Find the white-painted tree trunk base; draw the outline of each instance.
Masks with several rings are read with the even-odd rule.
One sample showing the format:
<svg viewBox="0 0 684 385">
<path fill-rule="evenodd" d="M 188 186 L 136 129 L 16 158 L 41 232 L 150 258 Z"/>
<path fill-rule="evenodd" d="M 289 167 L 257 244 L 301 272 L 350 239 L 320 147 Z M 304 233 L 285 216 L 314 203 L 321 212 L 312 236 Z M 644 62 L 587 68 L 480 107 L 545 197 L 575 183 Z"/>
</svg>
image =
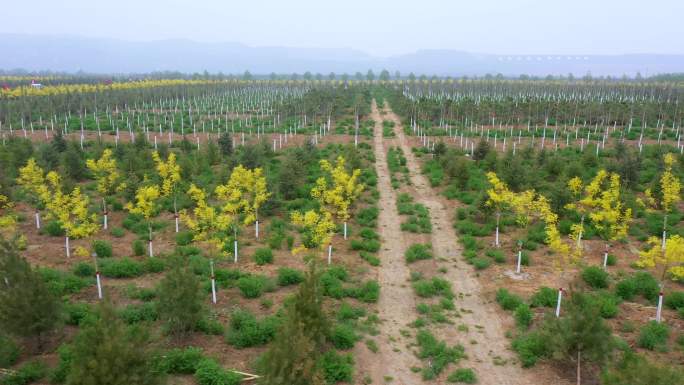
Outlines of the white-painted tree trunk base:
<svg viewBox="0 0 684 385">
<path fill-rule="evenodd" d="M 98 295 L 98 299 L 102 299 L 103 297 L 103 295 L 101 283 L 101 279 L 99 271 L 96 274 L 96 278 Z"/>
<path fill-rule="evenodd" d="M 238 261 L 238 245 L 237 241 L 234 241 L 234 263 L 237 263 Z"/>
<path fill-rule="evenodd" d="M 106 214 L 104 214 L 103 219 L 103 229 L 106 230 L 108 229 L 108 215 Z"/>
<path fill-rule="evenodd" d="M 68 236 L 66 237 L 65 238 L 65 243 L 66 255 L 69 259 L 70 257 L 70 240 Z"/>
<path fill-rule="evenodd" d="M 332 245 L 329 245 L 328 248 L 328 257 L 327 262 L 329 266 L 331 264 L 332 254 Z"/>
<path fill-rule="evenodd" d="M 153 245 L 151 239 L 148 243 L 148 253 L 149 257 L 154 257 L 153 249 Z"/>
<path fill-rule="evenodd" d="M 656 315 L 656 322 L 659 323 L 661 322 L 662 309 L 663 301 L 663 292 L 660 292 L 659 295 L 657 308 Z"/>
<path fill-rule="evenodd" d="M 520 274 L 521 270 L 521 251 L 518 251 L 517 265 L 516 270 L 516 274 Z"/>
<path fill-rule="evenodd" d="M 35 217 L 36 229 L 40 229 L 41 227 L 40 212 L 36 212 L 35 215 Z"/>
<path fill-rule="evenodd" d="M 558 292 L 557 303 L 555 312 L 555 316 L 558 317 L 560 316 L 561 305 L 562 299 L 563 290 L 561 287 Z"/>
<path fill-rule="evenodd" d="M 347 223 L 345 220 L 343 227 L 343 231 L 344 239 L 347 240 Z"/>
</svg>

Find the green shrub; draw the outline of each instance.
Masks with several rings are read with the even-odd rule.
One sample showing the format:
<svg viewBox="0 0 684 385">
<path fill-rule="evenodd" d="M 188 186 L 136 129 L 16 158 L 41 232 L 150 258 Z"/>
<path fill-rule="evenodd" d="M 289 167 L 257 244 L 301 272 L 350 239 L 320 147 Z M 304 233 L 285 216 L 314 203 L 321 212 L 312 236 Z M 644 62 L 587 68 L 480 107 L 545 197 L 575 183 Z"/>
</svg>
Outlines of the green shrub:
<svg viewBox="0 0 684 385">
<path fill-rule="evenodd" d="M 139 262 L 129 258 L 125 257 L 120 259 L 106 259 L 99 262 L 101 272 L 103 276 L 114 278 L 127 278 L 138 277 L 144 273 L 143 265 Z"/>
<path fill-rule="evenodd" d="M 166 264 L 164 260 L 160 258 L 156 257 L 149 257 L 144 259 L 142 263 L 144 271 L 148 273 L 158 273 L 164 270 L 166 266 Z"/>
<path fill-rule="evenodd" d="M 632 300 L 637 295 L 641 295 L 649 301 L 654 301 L 657 299 L 660 288 L 657 280 L 648 272 L 638 272 L 633 275 L 618 282 L 615 288 L 616 295 L 625 300 Z"/>
<path fill-rule="evenodd" d="M 604 318 L 614 318 L 618 313 L 619 298 L 608 292 L 604 291 L 588 296 L 589 302 L 594 304 L 599 310 L 600 315 Z"/>
<path fill-rule="evenodd" d="M 429 244 L 413 244 L 405 251 L 405 259 L 407 263 L 412 263 L 418 260 L 423 260 L 432 258 L 431 248 Z"/>
<path fill-rule="evenodd" d="M 506 258 L 503 252 L 503 251 L 496 249 L 490 249 L 484 254 L 491 258 L 497 263 L 501 264 L 506 262 Z"/>
<path fill-rule="evenodd" d="M 373 230 L 374 229 L 364 227 L 360 230 L 359 235 L 361 238 L 369 240 L 378 240 L 379 238 L 379 234 Z"/>
<path fill-rule="evenodd" d="M 140 300 L 145 302 L 149 302 L 157 296 L 157 291 L 153 288 L 149 288 L 139 287 L 132 285 L 126 287 L 125 293 L 128 298 Z"/>
<path fill-rule="evenodd" d="M 70 371 L 73 360 L 73 353 L 71 349 L 70 345 L 62 344 L 58 349 L 59 360 L 56 367 L 53 369 L 49 375 L 49 379 L 50 383 L 57 384 L 61 384 L 65 382 L 68 375 Z"/>
<path fill-rule="evenodd" d="M 377 223 L 377 218 L 379 214 L 379 209 L 376 207 L 368 207 L 359 211 L 359 212 L 355 219 L 358 224 L 364 227 L 375 228 Z"/>
<path fill-rule="evenodd" d="M 323 373 L 323 376 L 327 384 L 334 384 L 340 382 L 351 382 L 352 380 L 354 362 L 352 354 L 340 354 L 333 350 L 329 350 L 322 355 L 319 362 L 319 365 Z"/>
<path fill-rule="evenodd" d="M 547 339 L 538 332 L 531 332 L 522 335 L 513 340 L 512 344 L 513 350 L 515 350 L 523 367 L 529 367 L 534 366 L 539 359 L 548 357 L 551 353 Z"/>
<path fill-rule="evenodd" d="M 65 236 L 65 230 L 64 230 L 61 222 L 54 220 L 53 221 L 49 221 L 43 228 L 44 232 L 49 235 L 57 237 L 58 236 Z"/>
<path fill-rule="evenodd" d="M 417 295 L 424 298 L 431 297 L 437 295 L 441 295 L 447 298 L 453 297 L 453 293 L 451 291 L 451 284 L 447 281 L 440 278 L 435 277 L 430 280 L 418 280 L 413 283 L 413 287 Z"/>
<path fill-rule="evenodd" d="M 617 258 L 615 255 L 611 254 L 609 254 L 607 259 L 606 262 L 607 266 L 615 266 L 617 262 Z"/>
<path fill-rule="evenodd" d="M 108 241 L 102 240 L 94 240 L 92 244 L 92 248 L 98 258 L 108 258 L 112 256 L 112 245 Z"/>
<path fill-rule="evenodd" d="M 304 274 L 300 271 L 296 269 L 288 268 L 283 267 L 278 269 L 277 282 L 279 286 L 285 286 L 297 284 L 301 283 L 304 279 Z"/>
<path fill-rule="evenodd" d="M 215 360 L 204 358 L 197 364 L 197 368 L 195 374 L 195 378 L 197 381 L 198 385 L 239 385 L 242 381 L 242 376 L 234 372 L 223 369 Z"/>
<path fill-rule="evenodd" d="M 646 272 L 638 272 L 634 274 L 633 278 L 636 284 L 637 293 L 641 295 L 645 298 L 650 301 L 655 301 L 657 298 L 660 291 L 660 287 L 658 282 L 650 273 Z"/>
<path fill-rule="evenodd" d="M 664 296 L 664 302 L 667 307 L 671 309 L 676 310 L 680 308 L 684 308 L 684 291 L 680 291 L 676 292 L 671 292 Z"/>
<path fill-rule="evenodd" d="M 193 235 L 191 232 L 185 231 L 181 231 L 176 234 L 176 244 L 180 246 L 185 246 L 190 244 L 193 240 Z"/>
<path fill-rule="evenodd" d="M 451 383 L 458 383 L 473 384 L 477 383 L 477 378 L 475 373 L 472 369 L 468 368 L 460 368 L 453 372 L 447 377 L 447 381 Z"/>
<path fill-rule="evenodd" d="M 201 348 L 195 347 L 188 347 L 184 349 L 177 348 L 167 351 L 163 358 L 161 365 L 164 372 L 171 374 L 194 374 L 197 369 L 199 363 L 203 358 L 203 352 Z"/>
<path fill-rule="evenodd" d="M 666 344 L 670 333 L 669 327 L 665 324 L 654 321 L 651 321 L 641 328 L 637 343 L 638 346 L 649 350 L 653 350 Z"/>
<path fill-rule="evenodd" d="M 528 252 L 522 251 L 521 254 L 521 265 L 525 266 L 529 266 L 531 262 L 530 256 Z"/>
<path fill-rule="evenodd" d="M 357 240 L 355 239 L 350 242 L 350 246 L 352 250 L 360 250 L 373 253 L 378 251 L 381 245 L 379 241 L 372 239 Z"/>
<path fill-rule="evenodd" d="M 24 364 L 14 373 L 3 377 L 1 381 L 2 385 L 25 385 L 39 380 L 47 375 L 47 367 L 43 362 L 37 361 L 31 361 Z"/>
<path fill-rule="evenodd" d="M 39 268 L 39 272 L 46 283 L 50 291 L 55 295 L 60 296 L 77 293 L 94 282 L 94 279 L 88 279 L 80 277 L 68 272 L 47 268 Z"/>
<path fill-rule="evenodd" d="M 158 316 L 155 304 L 151 303 L 144 303 L 142 304 L 130 304 L 126 306 L 126 307 L 119 311 L 119 315 L 126 323 L 130 324 L 134 324 L 142 322 L 149 322 L 157 320 Z"/>
<path fill-rule="evenodd" d="M 272 289 L 272 284 L 268 278 L 263 276 L 249 276 L 240 278 L 237 282 L 237 286 L 245 298 L 255 298 L 259 297 L 266 291 Z"/>
<path fill-rule="evenodd" d="M 135 256 L 141 256 L 145 254 L 145 245 L 142 240 L 138 239 L 137 239 L 132 242 L 132 249 Z"/>
<path fill-rule="evenodd" d="M 120 238 L 124 236 L 125 235 L 125 231 L 123 228 L 119 227 L 113 227 L 110 232 L 113 237 Z"/>
<path fill-rule="evenodd" d="M 491 264 L 491 260 L 486 258 L 480 257 L 475 257 L 470 261 L 477 270 L 482 270 L 488 268 Z"/>
<path fill-rule="evenodd" d="M 557 291 L 548 287 L 540 287 L 533 295 L 530 299 L 530 306 L 535 307 L 555 307 L 557 302 Z"/>
<path fill-rule="evenodd" d="M 345 323 L 335 325 L 331 333 L 330 339 L 332 343 L 335 348 L 343 350 L 347 350 L 353 348 L 358 338 L 356 334 L 354 329 L 350 325 Z"/>
<path fill-rule="evenodd" d="M 86 262 L 79 262 L 74 266 L 73 271 L 74 274 L 80 277 L 90 277 L 94 276 L 96 272 L 94 266 Z"/>
<path fill-rule="evenodd" d="M 5 368 L 12 366 L 17 360 L 21 351 L 15 341 L 11 339 L 7 336 L 0 334 L 0 367 Z"/>
<path fill-rule="evenodd" d="M 533 320 L 534 316 L 528 305 L 523 303 L 519 305 L 515 308 L 514 315 L 515 321 L 516 319 L 516 324 L 519 328 L 523 329 L 527 329 L 531 324 Z"/>
<path fill-rule="evenodd" d="M 496 294 L 496 300 L 504 310 L 510 311 L 514 310 L 523 303 L 523 300 L 518 296 L 511 293 L 505 288 L 500 288 Z"/>
<path fill-rule="evenodd" d="M 76 326 L 80 324 L 82 320 L 92 316 L 96 313 L 93 312 L 92 306 L 86 303 L 80 302 L 66 302 L 64 305 L 64 310 L 66 315 L 65 324 Z"/>
<path fill-rule="evenodd" d="M 379 266 L 380 264 L 380 259 L 375 255 L 371 253 L 365 251 L 361 251 L 359 254 L 361 258 L 368 262 L 371 266 Z"/>
<path fill-rule="evenodd" d="M 377 281 L 369 280 L 359 287 L 354 289 L 350 289 L 349 296 L 356 298 L 361 301 L 367 303 L 375 303 L 379 299 L 380 287 Z"/>
<path fill-rule="evenodd" d="M 343 302 L 338 308 L 336 318 L 341 321 L 351 320 L 355 320 L 365 315 L 366 313 L 365 309 L 361 307 L 354 307 L 347 303 L 348 302 Z"/>
<path fill-rule="evenodd" d="M 440 374 L 445 367 L 451 363 L 455 363 L 465 356 L 463 346 L 459 345 L 448 347 L 444 341 L 438 341 L 435 336 L 426 330 L 419 330 L 416 336 L 419 349 L 418 357 L 423 360 L 429 360 L 430 365 L 422 369 L 422 376 L 424 380 L 431 380 Z"/>
<path fill-rule="evenodd" d="M 608 287 L 609 276 L 607 272 L 600 267 L 596 266 L 591 266 L 584 269 L 581 274 L 582 279 L 591 287 L 597 289 L 602 289 Z"/>
<path fill-rule="evenodd" d="M 271 249 L 269 248 L 260 248 L 255 251 L 255 252 L 253 257 L 256 264 L 258 265 L 262 265 L 269 264 L 273 262 L 273 254 Z"/>
<path fill-rule="evenodd" d="M 266 317 L 261 320 L 257 320 L 256 316 L 245 310 L 236 310 L 232 312 L 229 327 L 226 333 L 226 340 L 229 344 L 241 349 L 247 347 L 263 345 L 272 340 L 279 324 L 279 319 L 275 317 Z"/>
<path fill-rule="evenodd" d="M 224 334 L 224 327 L 222 323 L 218 320 L 212 317 L 204 317 L 198 321 L 197 326 L 196 324 L 196 329 L 201 332 L 208 335 L 220 335 Z"/>
</svg>

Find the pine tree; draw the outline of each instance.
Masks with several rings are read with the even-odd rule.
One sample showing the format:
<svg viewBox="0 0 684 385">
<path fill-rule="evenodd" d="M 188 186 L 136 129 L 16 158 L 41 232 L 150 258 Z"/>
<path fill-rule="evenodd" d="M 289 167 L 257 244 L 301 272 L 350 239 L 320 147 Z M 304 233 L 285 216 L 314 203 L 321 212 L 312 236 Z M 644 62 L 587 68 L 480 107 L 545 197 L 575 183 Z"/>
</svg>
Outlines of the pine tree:
<svg viewBox="0 0 684 385">
<path fill-rule="evenodd" d="M 139 327 L 130 328 L 125 325 L 117 315 L 111 304 L 105 302 L 100 305 L 99 316 L 90 318 L 76 337 L 71 350 L 73 355 L 66 382 L 67 385 L 155 385 L 161 383 L 161 376 L 152 366 L 153 353 L 148 346 L 149 340 L 147 332 Z"/>
<path fill-rule="evenodd" d="M 231 155 L 233 152 L 233 141 L 231 136 L 227 133 L 222 133 L 220 137 L 219 136 L 218 144 L 221 154 L 225 156 Z"/>
<path fill-rule="evenodd" d="M 32 337 L 36 338 L 39 350 L 42 346 L 43 336 L 57 327 L 61 309 L 59 298 L 51 293 L 38 271 L 33 270 L 26 260 L 18 254 L 16 247 L 12 242 L 2 239 L 0 243 L 0 300 L 0 328 L 14 335 L 27 338 Z"/>
<path fill-rule="evenodd" d="M 547 337 L 547 341 L 555 358 L 562 360 L 570 359 L 575 361 L 577 374 L 577 385 L 581 384 L 581 368 L 582 362 L 593 362 L 601 364 L 607 361 L 614 349 L 614 345 L 610 327 L 606 324 L 601 316 L 599 305 L 590 301 L 586 294 L 579 292 L 573 292 L 565 308 L 565 314 L 562 318 L 549 317 L 543 327 Z"/>
<path fill-rule="evenodd" d="M 322 309 L 323 295 L 323 289 L 316 263 L 311 259 L 310 269 L 293 300 L 286 305 L 284 320 L 270 348 L 262 358 L 262 375 L 261 383 L 265 385 L 324 385 L 323 377 L 317 364 L 317 360 L 322 352 L 329 329 L 329 324 L 327 318 Z"/>
<path fill-rule="evenodd" d="M 203 294 L 200 286 L 200 282 L 196 275 L 177 261 L 174 268 L 168 272 L 161 282 L 159 292 L 159 297 L 157 306 L 160 318 L 165 324 L 168 332 L 177 337 L 181 336 L 186 333 L 192 331 L 203 316 Z"/>
</svg>

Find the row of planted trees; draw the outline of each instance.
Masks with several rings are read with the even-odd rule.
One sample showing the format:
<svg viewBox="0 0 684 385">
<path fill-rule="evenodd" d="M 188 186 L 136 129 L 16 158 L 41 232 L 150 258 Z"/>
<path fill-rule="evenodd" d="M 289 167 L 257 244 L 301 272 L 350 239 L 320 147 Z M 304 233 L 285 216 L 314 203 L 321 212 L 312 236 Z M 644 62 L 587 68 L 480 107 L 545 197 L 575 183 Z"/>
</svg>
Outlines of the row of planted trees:
<svg viewBox="0 0 684 385">
<path fill-rule="evenodd" d="M 553 253 L 557 256 L 556 264 L 563 272 L 567 266 L 581 263 L 584 250 L 582 242 L 588 221 L 605 244 L 605 250 L 603 254 L 603 269 L 607 268 L 609 255 L 608 251 L 612 243 L 626 239 L 630 224 L 633 220 L 631 208 L 627 207 L 621 195 L 620 175 L 601 169 L 586 186 L 580 177 L 574 177 L 569 180 L 567 186 L 573 197 L 573 202 L 565 205 L 565 209 L 580 220 L 571 225 L 568 241 L 564 241 L 558 228 L 559 215 L 554 213 L 547 197 L 532 190 L 513 192 L 493 171 L 486 174 L 490 187 L 487 191 L 487 198 L 485 205 L 494 211 L 496 222 L 494 245 L 500 247 L 499 231 L 500 217 L 507 214 L 513 215 L 517 224 L 525 228 L 532 221 L 540 220 L 544 223 L 546 242 Z M 649 246 L 646 250 L 642 251 L 636 265 L 643 268 L 653 268 L 659 270 L 662 288 L 668 275 L 675 280 L 684 279 L 684 238 L 677 234 L 667 237 L 667 217 L 673 210 L 681 199 L 681 183 L 672 170 L 675 160 L 674 155 L 667 153 L 663 158 L 664 169 L 660 178 L 657 194 L 647 188 L 644 193 L 644 199 L 638 198 L 637 203 L 650 211 L 661 209 L 664 215 L 662 238 L 650 237 L 647 242 Z M 659 322 L 662 303 L 662 291 L 658 305 L 657 318 Z M 520 273 L 521 252 L 519 250 L 516 273 Z"/>
</svg>

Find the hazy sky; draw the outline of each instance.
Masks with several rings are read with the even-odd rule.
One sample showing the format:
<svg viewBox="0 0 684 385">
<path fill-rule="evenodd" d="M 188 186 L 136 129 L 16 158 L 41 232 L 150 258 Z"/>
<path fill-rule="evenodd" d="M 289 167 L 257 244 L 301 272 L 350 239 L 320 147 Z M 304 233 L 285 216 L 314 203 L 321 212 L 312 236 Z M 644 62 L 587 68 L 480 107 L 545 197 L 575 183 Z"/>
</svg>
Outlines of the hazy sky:
<svg viewBox="0 0 684 385">
<path fill-rule="evenodd" d="M 684 0 L 421 0 L 417 1 L 389 0 L 354 0 L 340 1 L 318 0 L 185 0 L 0 0 L 0 33 L 63 34 L 91 37 L 108 37 L 129 40 L 150 40 L 182 38 L 200 41 L 230 41 L 256 46 L 277 46 L 355 48 L 379 56 L 411 52 L 420 49 L 453 49 L 487 53 L 518 54 L 542 53 L 547 54 L 684 53 L 684 30 L 681 23 L 684 12 Z"/>
</svg>

